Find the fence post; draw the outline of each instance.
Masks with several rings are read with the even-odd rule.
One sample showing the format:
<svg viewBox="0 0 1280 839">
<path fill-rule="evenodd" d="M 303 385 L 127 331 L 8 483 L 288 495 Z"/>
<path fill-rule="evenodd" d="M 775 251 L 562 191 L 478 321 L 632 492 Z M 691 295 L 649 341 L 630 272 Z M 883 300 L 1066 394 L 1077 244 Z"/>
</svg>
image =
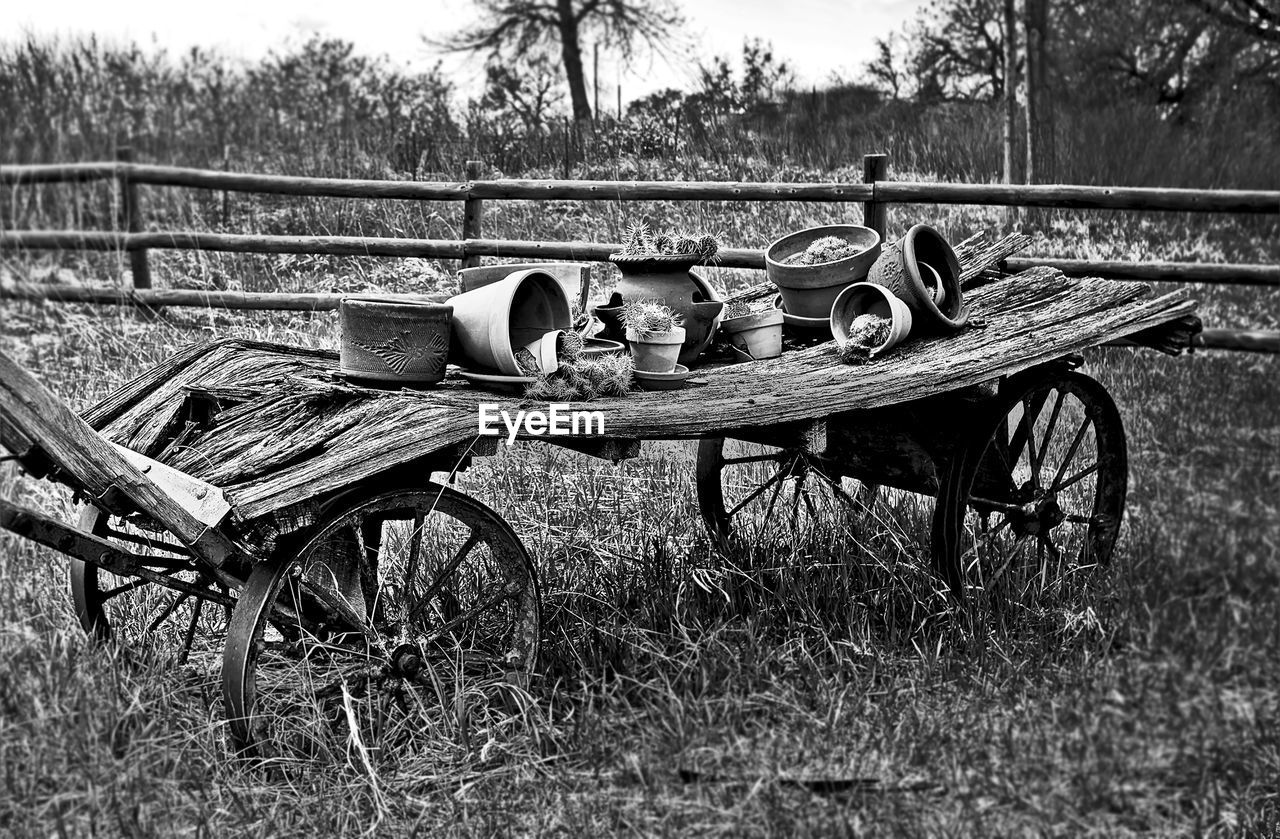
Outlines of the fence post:
<svg viewBox="0 0 1280 839">
<path fill-rule="evenodd" d="M 464 254 L 461 265 L 462 268 L 478 267 L 480 263 L 480 256 L 466 255 L 465 240 L 482 238 L 483 199 L 468 197 L 464 200 L 464 214 L 462 232 L 464 243 Z M 482 173 L 482 161 L 476 160 L 467 160 L 465 164 L 465 177 L 468 182 L 478 180 Z"/>
<path fill-rule="evenodd" d="M 873 199 L 864 203 L 864 209 L 863 226 L 873 229 L 880 235 L 882 241 L 886 239 L 887 223 L 887 204 L 877 201 Z M 863 159 L 864 165 L 863 177 L 864 183 L 873 184 L 879 181 L 887 180 L 888 170 L 888 154 L 865 154 Z"/>
<path fill-rule="evenodd" d="M 128 233 L 141 232 L 141 208 L 136 184 L 123 171 L 116 174 L 120 199 L 118 210 L 118 225 Z M 129 250 L 133 289 L 151 289 L 151 279 L 146 249 Z M 133 150 L 127 146 L 117 147 L 116 160 L 121 163 L 126 164 L 133 162 Z"/>
</svg>

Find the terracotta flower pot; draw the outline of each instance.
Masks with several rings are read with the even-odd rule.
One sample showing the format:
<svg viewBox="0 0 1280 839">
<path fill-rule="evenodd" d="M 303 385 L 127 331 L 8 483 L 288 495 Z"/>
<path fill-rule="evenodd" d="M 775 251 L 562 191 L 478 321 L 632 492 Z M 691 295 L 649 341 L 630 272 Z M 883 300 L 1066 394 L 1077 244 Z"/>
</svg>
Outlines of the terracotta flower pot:
<svg viewBox="0 0 1280 839">
<path fill-rule="evenodd" d="M 959 283 L 960 265 L 954 250 L 938 232 L 927 225 L 914 225 L 899 241 L 886 245 L 868 274 L 867 280 L 887 288 L 911 309 L 915 329 L 921 333 L 936 333 L 956 330 L 963 326 L 968 318 Z"/>
<path fill-rule="evenodd" d="M 674 371 L 682 348 L 686 340 L 686 330 L 682 327 L 676 327 L 670 331 L 661 333 L 643 332 L 632 329 L 626 329 L 626 338 L 629 344 L 635 370 L 656 373 L 669 373 Z"/>
<path fill-rule="evenodd" d="M 450 344 L 450 322 L 453 309 L 448 305 L 391 298 L 354 296 L 341 299 L 339 310 L 340 334 L 339 352 L 341 373 L 354 379 L 376 383 L 422 385 L 443 380 Z"/>
<path fill-rule="evenodd" d="M 509 376 L 522 375 L 513 351 L 539 340 L 550 331 L 570 329 L 569 307 L 562 287 L 553 276 L 545 271 L 531 269 L 514 273 L 503 279 L 450 298 L 448 303 L 453 306 L 453 341 L 456 360 L 465 366 L 481 370 L 494 370 Z"/>
<path fill-rule="evenodd" d="M 657 301 L 665 305 L 681 317 L 686 336 L 679 358 L 681 364 L 692 365 L 711 342 L 723 309 L 723 303 L 708 283 L 691 269 L 703 259 L 697 255 L 637 255 L 613 254 L 609 258 L 619 269 L 622 275 L 613 294 L 621 302 Z M 596 316 L 606 320 L 597 306 Z"/>
<path fill-rule="evenodd" d="M 506 278 L 516 272 L 531 270 L 542 271 L 552 275 L 561 286 L 572 309 L 584 310 L 590 289 L 591 266 L 581 263 L 522 263 L 514 264 L 484 266 L 461 269 L 458 274 L 462 294 Z"/>
<path fill-rule="evenodd" d="M 720 329 L 730 344 L 757 360 L 779 357 L 782 352 L 783 312 L 775 308 L 740 317 L 726 319 L 721 322 Z"/>
<path fill-rule="evenodd" d="M 855 318 L 866 313 L 888 319 L 891 323 L 888 338 L 876 347 L 869 347 L 869 356 L 873 358 L 905 340 L 911 332 L 913 321 L 912 313 L 905 303 L 883 286 L 868 282 L 854 284 L 843 290 L 834 304 L 830 317 L 831 330 L 841 347 L 850 340 L 850 325 Z"/>
<path fill-rule="evenodd" d="M 800 317 L 825 319 L 829 317 L 834 300 L 843 288 L 865 278 L 870 267 L 880 253 L 880 235 L 870 228 L 854 225 L 830 225 L 803 230 L 783 237 L 770 244 L 765 255 L 767 277 L 781 290 L 786 313 Z M 812 265 L 792 264 L 788 260 L 802 253 L 815 241 L 826 237 L 836 237 L 859 249 L 857 253 L 834 261 Z"/>
</svg>

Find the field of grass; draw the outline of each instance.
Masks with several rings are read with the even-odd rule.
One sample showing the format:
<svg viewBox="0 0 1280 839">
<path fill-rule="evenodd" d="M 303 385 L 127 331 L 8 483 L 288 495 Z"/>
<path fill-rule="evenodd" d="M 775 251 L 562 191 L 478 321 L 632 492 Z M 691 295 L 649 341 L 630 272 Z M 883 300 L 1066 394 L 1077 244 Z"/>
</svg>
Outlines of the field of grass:
<svg viewBox="0 0 1280 839">
<path fill-rule="evenodd" d="M 703 533 L 694 496 L 692 443 L 647 444 L 641 457 L 616 466 L 545 445 L 520 444 L 458 476 L 458 487 L 488 503 L 513 525 L 536 560 L 544 596 L 542 676 L 514 710 L 480 709 L 465 684 L 425 706 L 414 748 L 370 756 L 340 738 L 330 744 L 335 760 L 270 773 L 229 759 L 218 681 L 216 637 L 178 665 L 176 628 L 122 627 L 126 643 L 91 642 L 74 618 L 63 557 L 0 533 L 0 836 L 647 835 L 1275 835 L 1280 828 L 1280 600 L 1280 364 L 1274 356 L 1205 352 L 1182 358 L 1113 348 L 1089 353 L 1086 369 L 1116 396 L 1130 438 L 1130 496 L 1120 548 L 1109 572 L 1031 622 L 993 627 L 965 620 L 927 569 L 927 502 L 884 501 L 856 521 L 837 521 L 813 539 L 720 559 Z M 80 410 L 190 342 L 235 335 L 320 347 L 336 347 L 336 315 L 231 314 L 171 309 L 155 320 L 127 310 L 0 301 L 0 347 Z M 486 233 L 517 239 L 620 241 L 627 221 L 713 233 L 728 247 L 759 247 L 791 229 L 858 217 L 856 208 L 807 204 L 494 202 L 486 209 Z M 461 221 L 459 205 L 263 198 L 144 188 L 153 229 L 455 237 Z M 1039 213 L 1029 255 L 1276 263 L 1280 245 L 1276 220 L 1100 213 Z M 456 265 L 432 261 L 151 252 L 157 285 L 255 290 L 452 290 Z M 844 136 L 827 140 L 829 166 L 820 170 L 757 156 L 639 161 L 624 155 L 574 168 L 575 177 L 857 181 L 862 148 Z M 17 188 L 4 194 L 0 221 L 24 228 L 112 228 L 109 186 Z M 109 89 L 75 129 L 28 103 L 25 141 L 4 135 L 5 162 L 50 150 L 55 158 L 103 159 L 118 115 Z M 891 136 L 901 177 L 984 180 L 996 152 L 977 119 L 973 134 Z M 129 266 L 116 255 L 0 253 L 0 281 L 124 283 Z M 1195 288 L 1207 325 L 1280 329 L 1274 295 L 1257 289 Z M 343 157 L 345 136 L 288 157 L 237 157 L 236 166 L 296 173 L 378 175 L 376 161 Z M 1119 122 L 1105 125 L 1142 173 L 1135 182 L 1194 186 L 1209 166 L 1174 166 L 1172 133 L 1156 152 Z M 927 220 L 952 240 L 1008 227 L 1002 210 L 893 207 L 890 235 Z M 213 166 L 221 148 L 190 149 L 184 122 L 160 108 L 131 116 L 161 122 L 152 159 Z M 70 517 L 69 497 L 0 461 L 0 495 Z M 1218 162 L 1261 177 L 1241 183 L 1235 170 L 1212 173 L 1213 186 L 1275 188 L 1275 159 L 1222 154 Z M 759 280 L 753 272 L 711 268 L 711 282 L 726 290 Z M 300 140 L 271 134 L 273 155 Z M 81 82 L 45 79 L 35 91 Z M 601 264 L 596 290 L 612 285 Z"/>
<path fill-rule="evenodd" d="M 458 483 L 511 521 L 536 559 L 545 592 L 543 674 L 526 705 L 511 714 L 472 715 L 464 692 L 428 710 L 417 748 L 364 763 L 349 744 L 334 744 L 342 760 L 266 774 L 228 760 L 213 656 L 175 665 L 173 636 L 116 645 L 90 642 L 75 623 L 62 558 L 2 535 L 0 571 L 0 835 L 580 835 L 1266 834 L 1280 823 L 1279 669 L 1273 655 L 1280 641 L 1280 446 L 1274 357 L 1207 352 L 1177 359 L 1124 349 L 1091 353 L 1087 368 L 1119 401 L 1130 438 L 1131 499 L 1115 568 L 1077 598 L 1027 626 L 978 631 L 958 617 L 928 573 L 923 528 L 882 507 L 851 531 L 833 530 L 823 542 L 773 547 L 768 562 L 716 559 L 701 528 L 693 495 L 691 444 L 650 445 L 640 458 L 615 466 L 545 446 L 525 445 L 476 464 Z M 337 333 L 334 315 L 242 315 L 173 310 L 155 321 L 121 310 L 5 302 L 0 309 L 0 346 L 80 409 L 187 342 L 234 334 L 332 348 Z M 1062 255 L 1134 255 L 1259 261 L 1274 257 L 1274 239 L 1253 227 L 1180 218 L 1124 221 L 1051 217 L 1036 245 Z M 161 283 L 218 285 L 254 275 L 257 287 L 447 288 L 451 267 L 427 262 L 239 259 L 200 254 L 155 254 Z M 838 207 L 644 207 L 657 223 L 713 230 L 737 246 L 842 213 Z M 632 207 L 566 204 L 497 206 L 487 221 L 514 237 L 609 239 Z M 4 264 L 10 277 L 110 281 L 108 258 L 56 255 Z M 1207 321 L 1276 327 L 1275 315 L 1259 292 L 1203 289 Z M 893 223 L 930 218 L 953 237 L 1003 223 L 996 211 L 898 208 Z M 66 497 L 2 465 L 0 493 L 69 515 Z M 749 273 L 721 270 L 714 280 L 725 287 L 753 280 Z"/>
</svg>

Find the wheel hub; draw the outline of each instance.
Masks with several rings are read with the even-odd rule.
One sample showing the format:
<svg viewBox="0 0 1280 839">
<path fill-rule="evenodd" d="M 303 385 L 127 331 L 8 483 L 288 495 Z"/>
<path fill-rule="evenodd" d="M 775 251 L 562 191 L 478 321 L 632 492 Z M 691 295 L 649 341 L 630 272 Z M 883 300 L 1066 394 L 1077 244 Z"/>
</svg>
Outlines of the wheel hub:
<svg viewBox="0 0 1280 839">
<path fill-rule="evenodd" d="M 415 644 L 405 642 L 394 649 L 390 657 L 390 664 L 392 672 L 396 675 L 411 679 L 416 677 L 423 667 L 423 658 L 421 649 Z"/>
<path fill-rule="evenodd" d="M 1066 520 L 1066 514 L 1058 503 L 1055 495 L 1043 495 L 1028 502 L 1009 514 L 1013 531 L 1020 536 L 1046 534 Z"/>
</svg>

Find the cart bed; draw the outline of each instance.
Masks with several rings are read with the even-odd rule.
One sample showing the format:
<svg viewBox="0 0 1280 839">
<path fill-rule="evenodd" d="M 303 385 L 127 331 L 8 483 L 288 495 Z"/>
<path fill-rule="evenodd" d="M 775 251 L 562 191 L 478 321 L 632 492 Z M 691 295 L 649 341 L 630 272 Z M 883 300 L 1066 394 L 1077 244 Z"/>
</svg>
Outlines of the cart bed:
<svg viewBox="0 0 1280 839">
<path fill-rule="evenodd" d="M 224 489 L 236 519 L 242 523 L 291 507 L 408 463 L 466 443 L 477 436 L 479 403 L 495 403 L 515 410 L 519 397 L 479 389 L 452 375 L 436 389 L 387 391 L 350 387 L 338 375 L 337 353 L 229 339 L 193 347 L 130 383 L 86 413 L 85 418 L 108 438 Z M 698 384 L 674 392 L 639 392 L 582 406 L 601 411 L 609 438 L 663 439 L 699 437 L 911 401 L 970 386 L 1189 316 L 1195 305 L 1182 290 L 1154 298 L 1146 284 L 1069 278 L 1049 269 L 1034 269 L 969 293 L 970 326 L 953 335 L 903 343 L 890 354 L 860 367 L 839 363 L 832 341 L 785 354 L 778 359 L 698 370 Z"/>
</svg>

